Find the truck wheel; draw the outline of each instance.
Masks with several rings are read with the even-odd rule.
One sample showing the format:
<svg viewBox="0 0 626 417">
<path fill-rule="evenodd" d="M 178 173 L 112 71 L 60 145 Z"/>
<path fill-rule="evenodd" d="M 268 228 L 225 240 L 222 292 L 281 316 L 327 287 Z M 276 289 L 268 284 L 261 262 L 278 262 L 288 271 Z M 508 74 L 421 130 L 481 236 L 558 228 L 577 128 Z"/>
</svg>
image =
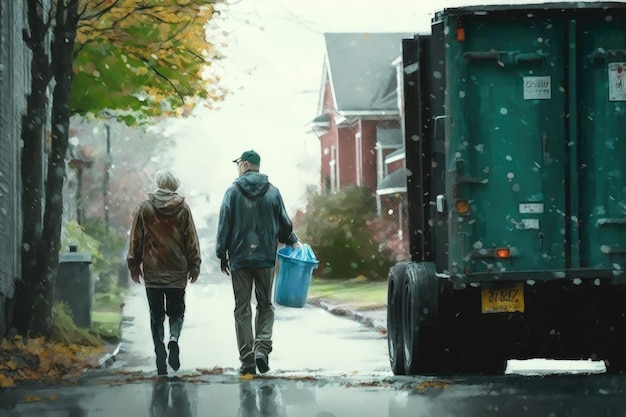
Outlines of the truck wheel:
<svg viewBox="0 0 626 417">
<path fill-rule="evenodd" d="M 394 375 L 406 375 L 404 364 L 402 330 L 402 290 L 407 263 L 402 262 L 393 266 L 390 270 L 388 278 L 387 317 L 387 334 L 388 348 L 391 368 Z"/>
<path fill-rule="evenodd" d="M 605 359 L 606 372 L 609 374 L 622 374 L 626 372 L 626 359 L 624 356 L 624 352 L 616 352 L 611 355 L 606 361 Z"/>
<path fill-rule="evenodd" d="M 425 323 L 427 316 L 436 315 L 436 306 L 438 298 L 438 285 L 435 277 L 430 277 L 423 265 L 419 264 L 411 264 L 406 270 L 403 289 L 402 313 L 404 352 L 404 369 L 409 374 L 436 374 L 442 372 L 443 360 L 443 349 L 437 329 L 437 325 L 431 319 L 429 324 Z"/>
</svg>

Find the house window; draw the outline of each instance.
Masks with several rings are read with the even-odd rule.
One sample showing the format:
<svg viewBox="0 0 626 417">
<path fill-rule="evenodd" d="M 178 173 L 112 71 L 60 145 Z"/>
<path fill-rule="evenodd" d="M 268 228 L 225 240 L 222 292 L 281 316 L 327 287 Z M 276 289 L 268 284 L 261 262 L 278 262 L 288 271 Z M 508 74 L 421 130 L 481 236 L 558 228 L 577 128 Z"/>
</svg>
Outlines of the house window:
<svg viewBox="0 0 626 417">
<path fill-rule="evenodd" d="M 337 150 L 335 146 L 331 146 L 331 154 L 329 163 L 330 183 L 330 187 L 331 191 L 335 192 L 338 190 L 337 165 Z"/>
<path fill-rule="evenodd" d="M 357 132 L 355 135 L 356 159 L 355 163 L 356 167 L 356 185 L 361 186 L 363 182 L 362 177 L 362 141 L 361 132 Z"/>
</svg>

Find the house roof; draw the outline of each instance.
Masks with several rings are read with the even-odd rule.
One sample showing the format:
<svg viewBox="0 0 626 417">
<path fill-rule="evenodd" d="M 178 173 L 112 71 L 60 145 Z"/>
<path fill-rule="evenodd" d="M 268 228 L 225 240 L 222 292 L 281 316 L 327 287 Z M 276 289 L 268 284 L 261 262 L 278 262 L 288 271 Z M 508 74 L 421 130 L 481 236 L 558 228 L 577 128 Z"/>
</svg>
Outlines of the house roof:
<svg viewBox="0 0 626 417">
<path fill-rule="evenodd" d="M 378 195 L 384 195 L 398 193 L 405 193 L 407 190 L 407 169 L 397 169 L 397 170 L 384 177 L 379 183 L 376 191 Z"/>
<path fill-rule="evenodd" d="M 376 140 L 378 145 L 385 148 L 395 148 L 403 146 L 403 141 L 402 132 L 400 128 L 386 128 L 377 126 Z"/>
<path fill-rule="evenodd" d="M 388 154 L 385 158 L 385 163 L 391 163 L 400 160 L 405 159 L 405 150 L 404 148 L 400 148 Z"/>
<path fill-rule="evenodd" d="M 315 118 L 308 125 L 308 131 L 318 134 L 326 133 L 331 125 L 331 118 L 327 113 L 323 113 Z"/>
<path fill-rule="evenodd" d="M 395 59 L 401 55 L 401 39 L 413 37 L 412 33 L 325 33 L 326 55 L 326 70 L 333 90 L 336 110 L 339 112 L 388 111 L 398 112 L 397 97 L 397 82 L 395 69 L 392 64 Z"/>
</svg>

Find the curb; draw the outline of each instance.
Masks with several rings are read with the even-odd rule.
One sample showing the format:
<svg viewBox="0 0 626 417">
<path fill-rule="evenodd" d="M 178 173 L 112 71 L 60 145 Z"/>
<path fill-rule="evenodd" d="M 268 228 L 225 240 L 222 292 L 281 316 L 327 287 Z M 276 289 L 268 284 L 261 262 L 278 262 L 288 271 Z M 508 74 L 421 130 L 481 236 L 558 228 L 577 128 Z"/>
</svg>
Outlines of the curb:
<svg viewBox="0 0 626 417">
<path fill-rule="evenodd" d="M 387 327 L 385 322 L 380 320 L 374 319 L 356 311 L 340 306 L 333 305 L 316 298 L 308 301 L 308 303 L 314 306 L 319 307 L 334 315 L 348 318 L 358 322 L 365 326 L 373 329 L 380 333 L 385 334 L 387 333 Z"/>
<path fill-rule="evenodd" d="M 104 356 L 99 359 L 98 366 L 99 368 L 104 369 L 108 368 L 115 362 L 116 358 L 119 353 L 121 349 L 122 344 L 120 342 L 113 351 L 113 352 L 105 354 Z"/>
<path fill-rule="evenodd" d="M 123 341 L 120 341 L 112 352 L 104 355 L 99 359 L 98 364 L 98 368 L 102 369 L 106 369 L 112 366 L 116 360 L 118 355 L 123 349 Z M 120 331 L 124 325 L 128 325 L 127 323 L 134 320 L 134 318 L 122 315 L 122 318 L 120 324 Z"/>
</svg>

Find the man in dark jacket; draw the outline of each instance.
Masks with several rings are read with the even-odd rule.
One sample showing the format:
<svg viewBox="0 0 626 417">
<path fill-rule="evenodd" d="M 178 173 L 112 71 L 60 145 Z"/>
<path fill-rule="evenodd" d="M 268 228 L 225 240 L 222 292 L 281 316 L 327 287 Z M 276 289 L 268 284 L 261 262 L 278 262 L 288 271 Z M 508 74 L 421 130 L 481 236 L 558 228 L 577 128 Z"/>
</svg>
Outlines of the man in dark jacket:
<svg viewBox="0 0 626 417">
<path fill-rule="evenodd" d="M 272 337 L 274 318 L 274 310 L 271 293 L 274 279 L 274 271 L 278 242 L 292 246 L 301 245 L 292 230 L 292 223 L 287 213 L 279 190 L 270 183 L 266 175 L 259 173 L 260 157 L 253 149 L 245 152 L 236 160 L 239 176 L 226 192 L 220 209 L 216 248 L 216 255 L 220 259 L 222 272 L 228 275 L 232 271 L 232 282 L 235 300 L 234 316 L 239 356 L 241 363 L 240 374 L 256 374 L 256 368 L 263 374 L 269 370 L 268 356 L 272 349 Z M 251 297 L 253 285 L 257 302 L 254 333 L 252 326 Z"/>
<path fill-rule="evenodd" d="M 178 342 L 183 324 L 185 309 L 185 290 L 188 281 L 194 283 L 198 278 L 201 261 L 198 237 L 190 209 L 183 197 L 176 193 L 180 183 L 174 173 L 168 170 L 160 170 L 156 175 L 157 191 L 148 194 L 148 199 L 139 204 L 133 217 L 127 261 L 132 280 L 138 284 L 143 274 L 150 311 L 151 330 L 155 350 L 157 371 L 158 375 L 167 375 L 166 360 L 175 371 L 180 367 Z M 168 345 L 169 357 L 166 353 L 164 342 L 164 321 L 166 313 L 169 317 L 170 336 Z"/>
</svg>

